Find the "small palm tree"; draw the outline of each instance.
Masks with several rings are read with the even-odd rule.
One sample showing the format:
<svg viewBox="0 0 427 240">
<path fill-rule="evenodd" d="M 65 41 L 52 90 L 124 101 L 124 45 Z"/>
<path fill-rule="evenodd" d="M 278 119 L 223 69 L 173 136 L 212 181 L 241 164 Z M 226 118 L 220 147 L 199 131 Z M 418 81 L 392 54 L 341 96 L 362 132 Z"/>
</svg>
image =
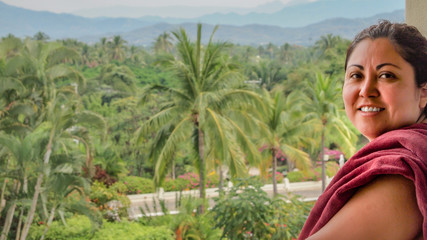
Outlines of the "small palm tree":
<svg viewBox="0 0 427 240">
<path fill-rule="evenodd" d="M 328 142 L 334 142 L 346 153 L 352 155 L 355 151 L 355 143 L 357 137 L 352 128 L 343 119 L 343 107 L 341 95 L 341 85 L 336 79 L 325 77 L 317 73 L 315 82 L 308 82 L 306 105 L 305 103 L 306 118 L 311 120 L 314 125 L 314 128 L 320 133 L 321 143 L 321 154 L 320 154 L 322 165 L 322 190 L 324 190 L 326 186 L 326 176 L 325 169 L 324 152 L 326 137 L 330 138 Z"/>
<path fill-rule="evenodd" d="M 258 125 L 260 128 L 260 133 L 261 139 L 260 143 L 262 147 L 266 149 L 270 156 L 267 163 L 260 163 L 263 167 L 272 165 L 272 173 L 273 189 L 274 195 L 277 195 L 277 182 L 276 178 L 277 160 L 277 156 L 279 152 L 283 152 L 289 161 L 295 162 L 300 169 L 304 170 L 311 166 L 311 162 L 308 154 L 301 149 L 308 128 L 303 121 L 301 107 L 301 92 L 295 91 L 286 97 L 284 97 L 282 91 L 275 91 L 272 95 L 268 91 L 264 91 L 264 95 L 265 102 L 268 107 L 266 112 L 262 112 L 262 121 Z"/>
</svg>

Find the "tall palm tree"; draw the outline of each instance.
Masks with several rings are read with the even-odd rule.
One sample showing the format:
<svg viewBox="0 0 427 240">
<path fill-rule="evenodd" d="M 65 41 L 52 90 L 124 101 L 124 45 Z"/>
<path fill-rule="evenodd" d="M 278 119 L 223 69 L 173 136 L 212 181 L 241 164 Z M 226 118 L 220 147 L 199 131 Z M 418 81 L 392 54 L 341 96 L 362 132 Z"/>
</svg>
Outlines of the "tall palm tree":
<svg viewBox="0 0 427 240">
<path fill-rule="evenodd" d="M 325 169 L 324 152 L 326 137 L 330 138 L 328 142 L 334 142 L 344 152 L 351 155 L 355 152 L 355 143 L 357 137 L 353 130 L 343 118 L 343 107 L 341 93 L 341 84 L 334 78 L 325 77 L 318 73 L 315 82 L 308 82 L 307 93 L 307 97 L 305 107 L 306 114 L 307 119 L 311 119 L 316 129 L 320 132 L 321 146 L 321 154 L 320 154 L 322 166 L 322 192 L 326 186 L 326 176 Z"/>
<path fill-rule="evenodd" d="M 201 38 L 202 25 L 198 23 L 196 42 L 191 42 L 183 28 L 172 33 L 177 39 L 177 49 L 179 58 L 167 62 L 175 71 L 180 84 L 177 88 L 173 88 L 161 85 L 152 85 L 146 89 L 147 93 L 156 90 L 170 94 L 171 101 L 164 104 L 159 112 L 150 118 L 141 128 L 139 135 L 141 139 L 144 134 L 157 130 L 151 154 L 156 161 L 155 172 L 155 182 L 159 183 L 166 173 L 165 168 L 172 159 L 177 147 L 180 142 L 192 139 L 196 162 L 195 165 L 199 168 L 200 185 L 199 183 L 200 198 L 205 199 L 205 184 L 207 160 L 220 159 L 227 162 L 233 174 L 238 174 L 245 171 L 245 161 L 255 160 L 258 152 L 245 133 L 232 119 L 224 114 L 231 107 L 239 103 L 243 104 L 251 99 L 256 102 L 258 95 L 253 92 L 243 88 L 239 88 L 240 84 L 237 73 L 229 62 L 229 58 L 221 54 L 230 45 L 225 42 L 213 42 L 212 38 L 217 28 L 213 32 L 207 45 L 202 47 Z M 204 213 L 204 205 L 199 210 Z"/>
<path fill-rule="evenodd" d="M 308 128 L 303 122 L 301 107 L 301 93 L 296 90 L 284 98 L 282 91 L 276 91 L 272 94 L 265 90 L 263 95 L 267 106 L 267 111 L 261 113 L 262 121 L 258 125 L 260 128 L 260 143 L 262 148 L 266 149 L 270 156 L 267 163 L 263 162 L 262 166 L 272 166 L 273 193 L 277 196 L 277 182 L 276 178 L 277 164 L 277 156 L 279 152 L 283 152 L 289 161 L 295 162 L 300 169 L 304 170 L 311 166 L 311 162 L 308 154 L 301 149 Z"/>
</svg>

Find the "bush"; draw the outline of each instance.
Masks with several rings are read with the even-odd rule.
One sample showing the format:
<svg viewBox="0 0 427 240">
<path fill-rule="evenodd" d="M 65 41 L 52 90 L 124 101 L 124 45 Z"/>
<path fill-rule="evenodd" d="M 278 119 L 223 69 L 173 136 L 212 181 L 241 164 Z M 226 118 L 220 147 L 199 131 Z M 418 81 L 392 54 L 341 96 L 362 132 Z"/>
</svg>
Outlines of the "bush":
<svg viewBox="0 0 427 240">
<path fill-rule="evenodd" d="M 269 239 L 270 231 L 267 224 L 270 222 L 273 211 L 270 203 L 271 199 L 267 195 L 261 188 L 262 183 L 255 180 L 255 177 L 238 181 L 230 190 L 227 195 L 215 199 L 215 205 L 212 211 L 217 228 L 223 229 L 223 233 L 222 237 L 226 237 L 228 239 Z"/>
<path fill-rule="evenodd" d="M 122 203 L 123 207 L 125 207 L 129 206 L 130 202 L 130 201 L 125 194 L 118 192 L 116 188 L 112 187 L 108 188 L 102 183 L 96 181 L 92 184 L 91 189 L 90 198 L 92 202 L 96 204 L 100 209 L 101 210 L 103 210 L 107 208 L 106 203 L 113 200 L 117 200 Z"/>
<path fill-rule="evenodd" d="M 139 177 L 135 176 L 128 176 L 123 178 L 118 182 L 120 182 L 127 186 L 127 189 L 126 194 L 135 194 L 154 193 L 155 189 L 153 180 Z"/>
<path fill-rule="evenodd" d="M 94 232 L 91 227 L 90 220 L 85 216 L 77 215 L 67 220 L 67 226 L 64 226 L 61 221 L 54 221 L 51 226 L 45 238 L 47 240 L 79 240 L 83 239 L 106 240 L 124 239 L 137 240 L 141 239 L 148 240 L 174 240 L 174 233 L 166 227 L 162 226 L 158 227 L 148 226 L 144 226 L 136 222 L 131 222 L 125 221 L 118 223 L 111 223 L 104 221 L 103 226 Z M 31 228 L 28 239 L 40 239 L 44 231 L 45 225 L 35 226 L 34 224 Z"/>
<path fill-rule="evenodd" d="M 311 210 L 314 204 L 310 202 L 303 202 L 299 201 L 297 196 L 293 196 L 287 199 L 277 198 L 273 200 L 271 205 L 274 210 L 274 214 L 272 220 L 269 224 L 272 235 L 271 239 L 297 239 L 303 226 L 306 221 Z"/>
<path fill-rule="evenodd" d="M 68 240 L 89 239 L 93 234 L 93 228 L 91 227 L 91 223 L 88 217 L 81 215 L 76 215 L 66 220 L 67 226 L 64 226 L 61 221 L 53 221 L 50 228 L 45 237 L 46 240 Z M 37 226 L 38 225 L 33 224 L 29 232 L 28 239 L 40 239 L 45 229 L 45 225 L 41 225 Z"/>
<path fill-rule="evenodd" d="M 289 182 L 299 182 L 304 181 L 305 174 L 301 171 L 292 171 L 287 174 L 287 178 L 289 179 Z"/>
<path fill-rule="evenodd" d="M 200 182 L 198 174 L 189 172 L 179 176 L 178 179 L 181 179 L 182 183 L 186 186 L 183 190 L 187 190 L 198 189 L 199 187 Z M 208 175 L 206 179 L 206 188 L 213 188 L 217 186 L 218 186 L 219 181 L 219 177 L 215 174 L 211 174 L 213 175 Z"/>
<path fill-rule="evenodd" d="M 287 178 L 288 178 L 290 182 L 312 181 L 320 181 L 321 179 L 321 167 L 316 167 L 315 169 L 311 169 L 307 171 L 296 171 L 290 172 L 287 174 Z M 326 176 L 331 177 L 335 176 L 339 169 L 339 165 L 336 163 L 331 161 L 326 163 L 325 167 L 326 171 Z"/>
<path fill-rule="evenodd" d="M 277 183 L 282 183 L 284 178 L 284 175 L 280 172 L 276 172 L 276 179 Z M 268 183 L 272 184 L 273 180 L 272 182 L 272 174 L 271 172 L 268 176 Z"/>
<path fill-rule="evenodd" d="M 223 233 L 222 237 L 229 239 L 292 239 L 297 238 L 308 216 L 313 204 L 299 201 L 296 197 L 287 198 L 281 197 L 270 199 L 267 195 L 261 188 L 261 183 L 252 181 L 254 179 L 247 179 L 236 183 L 227 195 L 215 199 L 216 204 L 212 210 L 216 223 L 216 227 L 223 229 Z"/>
<path fill-rule="evenodd" d="M 189 183 L 187 180 L 180 178 L 176 178 L 178 179 L 166 179 L 163 184 L 164 191 L 182 191 L 186 189 Z"/>
<path fill-rule="evenodd" d="M 144 226 L 136 222 L 124 221 L 120 223 L 113 223 L 105 222 L 100 230 L 95 233 L 93 240 L 114 240 L 118 239 L 137 240 L 171 240 L 175 239 L 172 231 L 165 226 L 154 227 L 152 226 Z"/>
</svg>

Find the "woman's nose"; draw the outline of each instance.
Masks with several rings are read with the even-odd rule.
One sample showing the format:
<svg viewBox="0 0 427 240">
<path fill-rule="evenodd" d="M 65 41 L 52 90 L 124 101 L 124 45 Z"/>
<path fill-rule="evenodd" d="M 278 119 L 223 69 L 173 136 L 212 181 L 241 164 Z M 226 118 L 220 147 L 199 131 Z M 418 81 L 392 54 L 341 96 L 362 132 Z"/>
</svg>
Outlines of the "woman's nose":
<svg viewBox="0 0 427 240">
<path fill-rule="evenodd" d="M 368 75 L 370 76 L 366 76 L 366 77 L 362 83 L 361 88 L 359 94 L 359 96 L 368 98 L 377 97 L 379 96 L 379 92 L 377 86 L 376 76 L 372 75 Z"/>
</svg>

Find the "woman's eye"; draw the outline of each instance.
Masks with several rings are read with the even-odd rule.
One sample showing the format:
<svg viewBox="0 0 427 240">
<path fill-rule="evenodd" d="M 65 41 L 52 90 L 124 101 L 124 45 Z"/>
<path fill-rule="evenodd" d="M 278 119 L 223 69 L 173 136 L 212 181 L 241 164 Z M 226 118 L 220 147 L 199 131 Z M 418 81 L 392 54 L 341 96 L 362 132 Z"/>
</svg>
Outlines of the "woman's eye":
<svg viewBox="0 0 427 240">
<path fill-rule="evenodd" d="M 379 78 L 386 79 L 392 79 L 396 78 L 394 74 L 390 73 L 383 73 L 379 75 Z"/>
<path fill-rule="evenodd" d="M 354 79 L 358 79 L 362 78 L 362 75 L 358 73 L 352 73 L 354 74 L 350 74 L 350 78 Z"/>
</svg>

